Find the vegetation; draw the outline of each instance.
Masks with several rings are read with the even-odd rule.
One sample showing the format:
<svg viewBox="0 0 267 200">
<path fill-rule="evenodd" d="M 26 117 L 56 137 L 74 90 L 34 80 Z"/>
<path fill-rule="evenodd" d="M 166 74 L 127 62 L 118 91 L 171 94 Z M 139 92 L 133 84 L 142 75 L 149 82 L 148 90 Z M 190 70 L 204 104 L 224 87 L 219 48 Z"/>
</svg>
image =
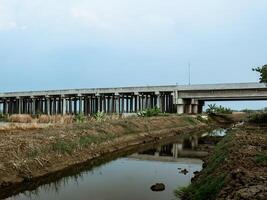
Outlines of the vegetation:
<svg viewBox="0 0 267 200">
<path fill-rule="evenodd" d="M 105 116 L 105 114 L 102 110 L 102 112 L 98 111 L 98 112 L 93 115 L 95 116 L 93 116 L 96 121 L 100 121 L 104 120 Z"/>
<path fill-rule="evenodd" d="M 0 113 L 0 121 L 6 121 L 8 116 L 4 114 Z"/>
<path fill-rule="evenodd" d="M 253 113 L 258 111 L 254 110 L 248 109 L 245 109 L 241 110 L 241 112 L 248 113 Z"/>
<path fill-rule="evenodd" d="M 175 193 L 177 197 L 182 197 L 182 199 L 199 200 L 211 200 L 216 199 L 217 195 L 224 185 L 225 184 L 225 180 L 226 174 L 222 173 L 213 175 L 213 173 L 216 168 L 219 168 L 226 158 L 228 154 L 228 150 L 227 146 L 228 146 L 232 136 L 229 134 L 222 140 L 218 143 L 216 147 L 213 155 L 209 161 L 207 167 L 203 169 L 203 174 L 201 178 L 197 180 L 187 187 L 176 190 Z"/>
<path fill-rule="evenodd" d="M 252 70 L 257 72 L 260 73 L 260 83 L 267 83 L 267 64 L 263 65 L 265 66 L 253 68 Z"/>
<path fill-rule="evenodd" d="M 137 113 L 138 116 L 141 117 L 146 117 L 159 116 L 161 114 L 161 110 L 157 107 L 152 108 L 146 109 Z"/>
<path fill-rule="evenodd" d="M 251 114 L 248 119 L 248 122 L 252 123 L 261 124 L 267 123 L 267 112 L 260 112 L 252 114 Z"/>
<path fill-rule="evenodd" d="M 80 113 L 76 115 L 75 116 L 74 118 L 75 122 L 82 123 L 86 120 L 86 118 L 83 113 Z"/>
<path fill-rule="evenodd" d="M 233 111 L 229 108 L 226 108 L 220 105 L 220 106 L 215 105 L 217 104 L 209 104 L 207 109 L 206 112 L 206 113 L 210 115 L 223 114 L 232 114 Z"/>
<path fill-rule="evenodd" d="M 70 154 L 76 149 L 82 148 L 88 146 L 92 144 L 99 144 L 105 141 L 110 141 L 116 137 L 115 134 L 109 133 L 101 133 L 103 134 L 93 135 L 88 135 L 82 136 L 74 140 L 70 140 L 70 141 L 62 139 L 58 139 L 54 144 L 53 143 L 52 150 L 62 154 Z"/>
<path fill-rule="evenodd" d="M 257 163 L 267 164 L 267 155 L 263 153 L 256 155 L 255 159 Z"/>
</svg>

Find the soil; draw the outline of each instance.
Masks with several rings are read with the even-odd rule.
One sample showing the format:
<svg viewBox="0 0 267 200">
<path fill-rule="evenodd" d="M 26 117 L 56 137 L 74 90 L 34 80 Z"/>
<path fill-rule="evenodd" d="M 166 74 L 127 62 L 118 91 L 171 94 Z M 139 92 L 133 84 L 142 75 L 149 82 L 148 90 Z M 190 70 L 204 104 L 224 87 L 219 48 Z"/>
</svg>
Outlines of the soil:
<svg viewBox="0 0 267 200">
<path fill-rule="evenodd" d="M 64 170 L 74 169 L 78 170 L 79 166 L 98 158 L 117 152 L 127 151 L 134 147 L 147 143 L 157 142 L 162 139 L 180 134 L 185 134 L 208 129 L 207 125 L 193 118 L 173 116 L 168 117 L 134 118 L 96 122 L 94 121 L 80 124 L 56 125 L 40 129 L 19 130 L 4 130 L 0 131 L 0 199 L 9 197 L 11 190 L 13 195 L 23 190 L 22 186 L 29 185 L 34 182 L 38 185 L 46 182 L 46 178 L 58 178 L 65 175 Z M 94 140 L 86 145 L 81 144 L 93 138 L 99 138 L 102 140 Z M 106 138 L 101 138 L 104 134 Z M 78 145 L 75 141 L 79 141 Z M 85 138 L 87 140 L 80 140 Z"/>
<path fill-rule="evenodd" d="M 227 199 L 231 200 L 240 199 L 248 200 L 255 199 L 266 199 L 267 195 L 267 164 L 266 160 L 267 152 L 267 137 L 266 128 L 260 128 L 247 125 L 241 128 L 238 128 L 232 131 L 233 136 L 233 140 L 229 145 L 229 153 L 227 158 L 223 164 L 222 169 L 226 172 L 228 172 L 223 189 L 220 192 L 217 199 Z M 260 155 L 265 158 L 260 160 L 259 161 L 258 157 Z"/>
<path fill-rule="evenodd" d="M 200 173 L 196 173 L 192 183 L 185 191 L 180 193 L 181 199 L 204 199 L 231 200 L 250 200 L 254 199 L 265 200 L 267 196 L 267 127 L 258 127 L 254 125 L 246 124 L 240 127 L 233 128 L 224 139 L 220 141 L 215 149 L 207 159 L 203 165 L 203 169 Z M 200 187 L 205 184 L 203 188 Z"/>
</svg>

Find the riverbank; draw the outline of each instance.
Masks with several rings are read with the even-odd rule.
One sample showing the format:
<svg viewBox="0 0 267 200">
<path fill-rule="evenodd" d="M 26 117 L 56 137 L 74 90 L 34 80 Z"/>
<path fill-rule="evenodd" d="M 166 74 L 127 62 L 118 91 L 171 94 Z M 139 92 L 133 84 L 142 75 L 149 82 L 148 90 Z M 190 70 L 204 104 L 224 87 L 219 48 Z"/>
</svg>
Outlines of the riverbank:
<svg viewBox="0 0 267 200">
<path fill-rule="evenodd" d="M 57 174 L 59 172 L 64 171 L 92 160 L 113 153 L 127 151 L 135 147 L 143 144 L 156 142 L 162 139 L 181 134 L 185 134 L 208 129 L 208 125 L 195 118 L 187 116 L 170 116 L 166 117 L 138 118 L 137 117 L 101 122 L 77 123 L 66 125 L 55 125 L 40 129 L 14 130 L 15 129 L 0 131 L 0 157 L 1 161 L 0 168 L 0 198 L 5 198 L 5 191 L 11 191 L 17 193 L 20 185 L 31 182 L 39 182 L 49 176 Z"/>
<path fill-rule="evenodd" d="M 267 136 L 266 132 L 267 128 L 261 127 L 262 128 L 246 124 L 244 126 L 232 129 L 224 139 L 218 143 L 211 157 L 207 161 L 203 170 L 194 178 L 192 183 L 188 188 L 178 189 L 177 193 L 182 199 L 199 200 L 215 199 L 220 200 L 226 199 L 230 200 L 241 199 L 247 200 L 252 199 L 265 199 L 267 195 Z"/>
</svg>

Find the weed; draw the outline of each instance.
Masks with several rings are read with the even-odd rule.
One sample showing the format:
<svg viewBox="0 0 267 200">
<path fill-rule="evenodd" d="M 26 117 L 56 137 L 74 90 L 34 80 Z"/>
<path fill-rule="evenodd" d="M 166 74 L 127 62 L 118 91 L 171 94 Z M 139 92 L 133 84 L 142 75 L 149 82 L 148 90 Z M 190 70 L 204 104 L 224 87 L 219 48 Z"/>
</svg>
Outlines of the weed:
<svg viewBox="0 0 267 200">
<path fill-rule="evenodd" d="M 104 120 L 105 116 L 105 113 L 103 112 L 98 111 L 98 112 L 93 115 L 95 116 L 93 116 L 95 120 L 99 122 L 103 120 Z"/>
<path fill-rule="evenodd" d="M 59 153 L 65 154 L 68 153 L 66 154 L 71 154 L 75 148 L 76 149 L 78 147 L 78 143 L 75 141 L 66 141 L 59 139 L 55 142 L 57 143 L 54 143 L 52 147 L 53 151 L 55 151 Z"/>
<path fill-rule="evenodd" d="M 266 123 L 267 123 L 267 112 L 262 112 L 258 113 L 255 113 L 250 115 L 248 121 L 248 122 L 253 123 L 261 124 Z"/>
<path fill-rule="evenodd" d="M 82 136 L 71 141 L 67 141 L 62 139 L 58 139 L 54 144 L 53 143 L 52 150 L 62 154 L 71 154 L 75 149 L 82 148 L 88 146 L 92 144 L 99 144 L 106 141 L 109 141 L 115 138 L 116 137 L 115 134 L 109 133 L 105 133 L 101 134 L 95 135 L 90 135 Z"/>
<path fill-rule="evenodd" d="M 140 117 L 146 117 L 159 116 L 161 114 L 161 110 L 157 107 L 152 108 L 146 109 L 143 111 L 141 111 L 136 114 Z"/>
<path fill-rule="evenodd" d="M 86 120 L 86 118 L 83 113 L 82 113 L 75 115 L 74 120 L 75 122 L 82 123 Z"/>
<path fill-rule="evenodd" d="M 266 154 L 262 153 L 257 155 L 256 154 L 255 161 L 258 163 L 267 164 L 267 154 L 265 153 Z"/>
</svg>

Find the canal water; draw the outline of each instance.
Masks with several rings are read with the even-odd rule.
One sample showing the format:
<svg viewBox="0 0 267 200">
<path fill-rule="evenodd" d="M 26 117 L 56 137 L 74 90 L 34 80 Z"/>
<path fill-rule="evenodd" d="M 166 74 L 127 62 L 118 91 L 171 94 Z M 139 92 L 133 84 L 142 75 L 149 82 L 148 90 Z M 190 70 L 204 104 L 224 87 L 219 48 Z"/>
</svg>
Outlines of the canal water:
<svg viewBox="0 0 267 200">
<path fill-rule="evenodd" d="M 174 190 L 180 187 L 184 187 L 189 185 L 193 176 L 195 171 L 201 171 L 202 167 L 202 159 L 193 157 L 201 157 L 202 153 L 197 150 L 199 137 L 193 136 L 183 137 L 179 136 L 174 142 L 154 145 L 150 148 L 121 158 L 118 158 L 112 161 L 90 169 L 90 170 L 82 172 L 76 176 L 66 177 L 56 182 L 40 186 L 36 189 L 32 191 L 27 191 L 7 199 L 14 200 L 71 200 L 75 199 L 80 200 L 135 200 L 139 199 L 146 200 L 168 200 L 177 199 L 174 194 Z M 165 190 L 161 192 L 154 192 L 149 188 L 156 183 L 163 183 L 165 186 Z M 202 135 L 224 135 L 225 131 L 222 129 Z M 185 170 L 187 173 L 180 172 Z"/>
</svg>

